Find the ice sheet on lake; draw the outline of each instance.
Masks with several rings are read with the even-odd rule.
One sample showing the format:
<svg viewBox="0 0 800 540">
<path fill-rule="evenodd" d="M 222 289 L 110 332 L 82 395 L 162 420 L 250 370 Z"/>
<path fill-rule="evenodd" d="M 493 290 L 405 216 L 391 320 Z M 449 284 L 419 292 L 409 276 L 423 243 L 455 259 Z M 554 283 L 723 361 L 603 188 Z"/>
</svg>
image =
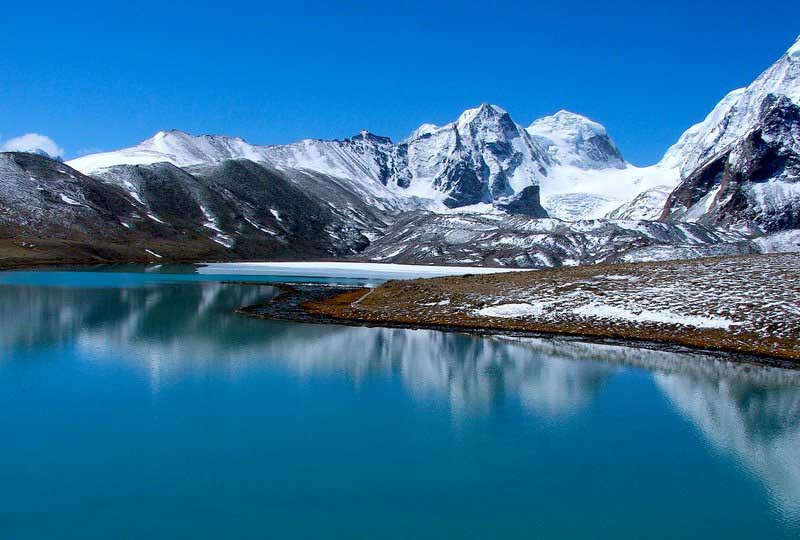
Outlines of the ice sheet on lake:
<svg viewBox="0 0 800 540">
<path fill-rule="evenodd" d="M 423 277 L 435 277 L 474 274 L 486 274 L 523 270 L 513 270 L 505 268 L 496 268 L 461 266 L 440 266 L 370 263 L 328 262 L 248 262 L 244 263 L 205 263 L 198 268 L 198 273 L 205 274 L 273 275 L 279 276 L 371 278 L 386 279 L 411 279 Z"/>
</svg>

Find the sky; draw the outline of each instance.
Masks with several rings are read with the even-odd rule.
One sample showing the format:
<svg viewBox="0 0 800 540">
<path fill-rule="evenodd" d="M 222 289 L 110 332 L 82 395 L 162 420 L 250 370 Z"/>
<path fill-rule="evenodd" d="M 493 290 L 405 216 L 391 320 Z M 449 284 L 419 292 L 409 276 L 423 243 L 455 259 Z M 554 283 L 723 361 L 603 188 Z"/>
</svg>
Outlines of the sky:
<svg viewBox="0 0 800 540">
<path fill-rule="evenodd" d="M 779 2 L 761 10 L 751 0 L 722 3 L 699 0 L 658 3 L 637 1 L 491 2 L 316 1 L 136 2 L 40 2 L 8 2 L 0 18 L 0 148 L 19 137 L 46 136 L 66 158 L 133 145 L 160 130 L 179 129 L 192 133 L 236 135 L 256 144 L 282 144 L 305 138 L 346 138 L 366 129 L 399 141 L 422 123 L 444 124 L 455 119 L 464 110 L 488 101 L 504 108 L 522 125 L 563 108 L 603 122 L 627 159 L 638 165 L 654 164 L 687 127 L 701 120 L 728 91 L 748 84 L 790 47 L 800 31 L 794 2 Z"/>
</svg>

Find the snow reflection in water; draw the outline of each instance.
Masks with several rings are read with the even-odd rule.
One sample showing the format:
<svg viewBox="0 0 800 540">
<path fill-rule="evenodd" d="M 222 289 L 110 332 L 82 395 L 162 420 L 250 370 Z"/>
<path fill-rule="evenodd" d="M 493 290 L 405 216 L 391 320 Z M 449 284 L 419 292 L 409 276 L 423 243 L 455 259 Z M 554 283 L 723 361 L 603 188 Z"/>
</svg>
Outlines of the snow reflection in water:
<svg viewBox="0 0 800 540">
<path fill-rule="evenodd" d="M 251 372 L 279 367 L 310 378 L 318 374 L 344 374 L 357 384 L 371 376 L 399 377 L 410 392 L 422 399 L 446 397 L 455 416 L 481 413 L 506 400 L 516 400 L 532 415 L 545 418 L 566 418 L 587 408 L 614 376 L 632 365 L 646 370 L 677 411 L 689 419 L 718 451 L 736 458 L 765 485 L 776 508 L 792 521 L 800 517 L 800 372 L 740 365 L 705 356 L 554 340 L 487 338 L 428 331 L 307 325 L 253 320 L 232 313 L 234 308 L 265 300 L 277 291 L 268 285 L 242 285 L 211 283 L 161 283 L 130 287 L 74 288 L 0 285 L 0 316 L 4 322 L 0 335 L 0 352 L 74 346 L 89 360 L 108 362 L 108 351 L 146 373 L 154 391 L 187 373 L 212 372 L 243 378 Z"/>
</svg>

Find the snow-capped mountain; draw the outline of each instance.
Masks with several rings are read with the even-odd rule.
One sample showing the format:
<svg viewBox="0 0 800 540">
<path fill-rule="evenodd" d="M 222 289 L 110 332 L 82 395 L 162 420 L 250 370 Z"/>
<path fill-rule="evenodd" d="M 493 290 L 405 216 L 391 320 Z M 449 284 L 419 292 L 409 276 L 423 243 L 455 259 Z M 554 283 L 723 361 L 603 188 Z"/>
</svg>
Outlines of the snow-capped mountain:
<svg viewBox="0 0 800 540">
<path fill-rule="evenodd" d="M 701 123 L 690 128 L 666 154 L 661 164 L 679 170 L 682 181 L 666 203 L 662 218 L 701 222 L 767 232 L 800 227 L 800 100 L 800 37 L 786 53 L 747 87 L 729 93 Z"/>
<path fill-rule="evenodd" d="M 761 104 L 759 113 L 755 120 L 755 128 L 687 176 L 669 197 L 663 215 L 665 219 L 701 222 L 714 226 L 723 226 L 762 232 L 775 232 L 787 229 L 800 228 L 800 107 L 784 95 L 770 95 Z"/>
<path fill-rule="evenodd" d="M 87 174 L 93 174 L 116 165 L 132 165 L 165 162 L 181 167 L 220 162 L 229 159 L 245 159 L 266 163 L 277 168 L 308 170 L 339 178 L 359 180 L 369 194 L 388 199 L 399 197 L 427 200 L 431 207 L 459 207 L 481 203 L 510 202 L 527 187 L 537 185 L 550 161 L 548 154 L 522 127 L 512 121 L 507 112 L 496 106 L 485 104 L 466 111 L 454 122 L 443 126 L 424 125 L 400 144 L 365 131 L 354 137 L 343 140 L 305 140 L 282 146 L 254 146 L 239 138 L 206 135 L 197 137 L 178 131 L 160 132 L 136 146 L 116 151 L 86 156 L 70 161 L 71 166 Z"/>
<path fill-rule="evenodd" d="M 407 147 L 408 163 L 412 190 L 421 196 L 436 197 L 431 189 L 444 194 L 443 203 L 450 208 L 508 199 L 528 187 L 539 184 L 550 161 L 547 153 L 522 127 L 514 122 L 506 111 L 496 106 L 484 103 L 480 107 L 465 111 L 455 122 L 439 127 L 427 125 L 417 131 L 401 145 Z"/>
<path fill-rule="evenodd" d="M 177 130 L 159 132 L 134 147 L 81 157 L 70 161 L 69 165 L 87 174 L 102 174 L 108 169 L 118 165 L 150 165 L 158 163 L 168 163 L 179 167 L 218 164 L 231 159 L 244 159 L 284 169 L 313 171 L 342 179 L 357 180 L 357 186 L 363 198 L 380 206 L 396 206 L 398 196 L 392 188 L 403 182 L 393 178 L 395 145 L 388 139 L 363 132 L 350 139 L 329 141 L 308 139 L 284 146 L 261 146 L 251 144 L 241 138 L 215 135 L 194 136 Z"/>
<path fill-rule="evenodd" d="M 702 122 L 687 130 L 656 166 L 638 167 L 626 162 L 605 127 L 589 118 L 563 110 L 522 128 L 500 107 L 484 103 L 444 125 L 423 124 L 399 144 L 366 131 L 345 140 L 303 140 L 288 145 L 260 146 L 235 137 L 186 134 L 180 131 L 163 131 L 133 147 L 78 158 L 65 164 L 32 154 L 0 153 L 0 230 L 6 239 L 39 237 L 43 232 L 90 257 L 127 260 L 151 251 L 175 259 L 305 258 L 354 256 L 396 262 L 470 263 L 509 266 L 539 266 L 798 249 L 797 235 L 752 237 L 800 228 L 800 40 L 748 87 L 729 93 Z M 94 242 L 103 242 L 109 249 L 98 255 Z"/>
<path fill-rule="evenodd" d="M 553 163 L 546 169 L 546 176 L 541 182 L 542 203 L 550 216 L 569 221 L 602 218 L 610 212 L 617 214 L 617 219 L 658 219 L 667 195 L 659 200 L 653 195 L 639 198 L 639 194 L 653 190 L 652 194 L 669 193 L 677 183 L 677 175 L 673 170 L 657 166 L 640 168 L 626 162 L 604 126 L 581 115 L 563 110 L 535 121 L 526 129 L 550 154 Z M 632 193 L 637 202 L 629 208 Z"/>
<path fill-rule="evenodd" d="M 464 111 L 457 120 L 442 126 L 423 124 L 402 142 L 395 144 L 389 139 L 364 131 L 352 138 L 341 140 L 323 140 L 309 139 L 286 145 L 272 146 L 253 145 L 239 138 L 220 136 L 194 136 L 178 131 L 160 132 L 135 147 L 77 158 L 68 164 L 89 175 L 115 165 L 167 162 L 180 167 L 220 162 L 227 159 L 249 159 L 283 169 L 309 170 L 335 177 L 359 182 L 366 194 L 385 205 L 398 206 L 405 198 L 417 201 L 417 207 L 432 209 L 455 208 L 483 203 L 511 206 L 516 211 L 539 217 L 546 216 L 532 189 L 522 195 L 526 188 L 539 185 L 545 201 L 544 207 L 555 217 L 571 220 L 599 217 L 626 202 L 632 190 L 639 192 L 663 183 L 663 175 L 649 173 L 649 169 L 639 169 L 625 162 L 615 144 L 602 125 L 578 114 L 562 111 L 536 121 L 526 129 L 514 122 L 506 111 L 497 106 L 484 103 L 479 107 Z M 646 217 L 655 219 L 661 211 L 659 207 Z"/>
<path fill-rule="evenodd" d="M 163 257 L 175 260 L 230 259 L 277 257 L 294 259 L 344 257 L 362 251 L 374 239 L 382 235 L 390 223 L 383 213 L 345 182 L 307 171 L 282 171 L 248 160 L 228 160 L 218 163 L 180 167 L 165 162 L 146 165 L 119 165 L 107 168 L 90 177 L 60 162 L 30 153 L 0 153 L 0 248 L 8 238 L 24 258 L 46 256 L 63 260 L 157 260 Z"/>
<path fill-rule="evenodd" d="M 86 174 L 92 174 L 115 165 L 147 165 L 157 163 L 169 163 L 178 167 L 219 162 L 228 159 L 249 159 L 255 161 L 263 161 L 265 157 L 261 148 L 250 144 L 238 137 L 206 135 L 196 136 L 177 130 L 161 131 L 133 147 L 85 156 L 67 162 L 70 166 Z"/>
<path fill-rule="evenodd" d="M 790 104 L 800 104 L 800 37 L 796 42 L 772 65 L 746 87 L 732 91 L 717 104 L 703 121 L 689 128 L 667 152 L 658 164 L 640 170 L 646 190 L 638 190 L 633 198 L 607 214 L 609 219 L 677 219 L 741 227 L 757 231 L 774 231 L 782 228 L 796 227 L 799 220 L 791 215 L 800 205 L 800 194 L 796 182 L 797 169 L 794 165 L 800 150 L 792 130 L 786 123 L 791 121 Z M 779 95 L 786 99 L 778 106 L 773 100 Z M 620 177 L 621 185 L 632 185 Z M 760 133 L 771 139 L 762 141 Z"/>
<path fill-rule="evenodd" d="M 553 115 L 536 120 L 525 130 L 537 139 L 547 150 L 555 161 L 562 165 L 572 166 L 582 169 L 591 169 L 624 168 L 626 164 L 620 152 L 604 126 L 585 117 L 565 110 L 561 110 Z"/>
<path fill-rule="evenodd" d="M 679 169 L 681 178 L 685 178 L 710 159 L 746 135 L 758 126 L 763 102 L 771 95 L 783 95 L 796 104 L 800 104 L 800 36 L 797 41 L 771 66 L 745 88 L 734 90 L 724 97 L 702 122 L 689 128 L 667 152 L 661 162 L 662 166 Z"/>
</svg>

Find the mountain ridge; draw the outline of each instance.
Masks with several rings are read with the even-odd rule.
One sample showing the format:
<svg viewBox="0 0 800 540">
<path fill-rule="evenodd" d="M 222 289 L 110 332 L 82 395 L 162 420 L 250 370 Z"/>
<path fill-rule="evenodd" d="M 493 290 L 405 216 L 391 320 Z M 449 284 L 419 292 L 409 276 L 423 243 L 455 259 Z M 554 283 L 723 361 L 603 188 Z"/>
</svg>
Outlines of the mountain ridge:
<svg viewBox="0 0 800 540">
<path fill-rule="evenodd" d="M 344 140 L 305 139 L 285 145 L 254 145 L 238 137 L 215 135 L 193 136 L 178 130 L 162 131 L 133 147 L 76 158 L 68 163 L 87 174 L 115 164 L 143 164 L 164 161 L 183 166 L 243 158 L 285 168 L 307 169 L 328 175 L 381 183 L 391 191 L 390 198 L 410 196 L 427 202 L 429 209 L 456 208 L 478 204 L 506 204 L 529 186 L 539 185 L 543 205 L 551 216 L 569 220 L 599 218 L 605 216 L 659 218 L 667 199 L 662 194 L 677 187 L 680 181 L 756 127 L 758 109 L 768 94 L 781 94 L 796 102 L 800 101 L 800 36 L 784 54 L 746 87 L 729 92 L 702 121 L 688 128 L 656 164 L 640 168 L 626 162 L 604 126 L 584 116 L 563 110 L 533 121 L 526 129 L 515 123 L 505 109 L 488 103 L 463 111 L 455 121 L 442 125 L 422 124 L 400 143 L 366 131 Z M 381 192 L 367 186 L 377 196 Z"/>
<path fill-rule="evenodd" d="M 41 230 L 63 231 L 63 240 L 89 242 L 94 235 L 106 242 L 135 245 L 139 253 L 166 251 L 168 256 L 240 259 L 262 255 L 331 258 L 366 256 L 378 260 L 540 267 L 607 261 L 756 252 L 799 248 L 800 213 L 800 40 L 745 88 L 728 93 L 701 122 L 688 128 L 657 165 L 637 167 L 626 161 L 603 124 L 564 109 L 522 127 L 505 109 L 485 102 L 443 125 L 423 124 L 400 142 L 363 130 L 349 138 L 333 140 L 306 139 L 286 145 L 256 146 L 241 138 L 218 135 L 195 136 L 179 130 L 161 131 L 129 148 L 81 157 L 64 164 L 42 157 L 0 154 L 0 178 L 4 186 L 0 227 L 8 239 L 33 237 Z M 187 251 L 163 242 L 165 238 L 192 247 Z"/>
</svg>

